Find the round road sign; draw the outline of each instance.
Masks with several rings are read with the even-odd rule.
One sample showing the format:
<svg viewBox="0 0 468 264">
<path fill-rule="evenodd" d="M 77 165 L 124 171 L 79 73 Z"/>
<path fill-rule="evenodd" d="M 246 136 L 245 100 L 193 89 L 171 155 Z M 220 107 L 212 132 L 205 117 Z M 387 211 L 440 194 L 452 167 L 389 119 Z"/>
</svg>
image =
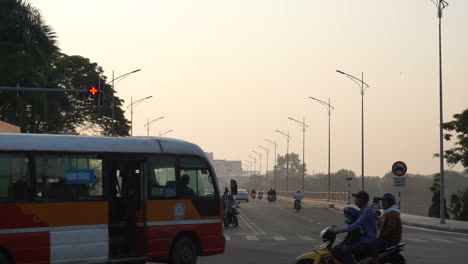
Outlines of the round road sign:
<svg viewBox="0 0 468 264">
<path fill-rule="evenodd" d="M 407 170 L 407 166 L 404 162 L 400 161 L 396 161 L 392 166 L 392 172 L 397 176 L 402 176 L 406 174 Z"/>
</svg>

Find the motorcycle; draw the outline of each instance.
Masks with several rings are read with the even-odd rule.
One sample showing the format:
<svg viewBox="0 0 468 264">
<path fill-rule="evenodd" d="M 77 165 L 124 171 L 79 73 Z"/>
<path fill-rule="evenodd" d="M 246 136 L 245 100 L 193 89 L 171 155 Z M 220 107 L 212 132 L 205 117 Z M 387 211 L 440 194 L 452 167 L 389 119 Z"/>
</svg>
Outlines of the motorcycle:
<svg viewBox="0 0 468 264">
<path fill-rule="evenodd" d="M 258 200 L 261 200 L 263 197 L 263 192 L 259 192 L 257 196 Z"/>
<path fill-rule="evenodd" d="M 276 196 L 271 194 L 267 196 L 267 200 L 270 202 L 275 202 L 276 200 Z"/>
<path fill-rule="evenodd" d="M 239 213 L 237 209 L 237 208 L 232 207 L 228 207 L 225 212 L 223 222 L 224 222 L 224 226 L 225 228 L 229 228 L 232 225 L 233 228 L 238 228 L 239 226 L 237 216 Z"/>
<path fill-rule="evenodd" d="M 301 204 L 301 200 L 295 200 L 294 203 L 294 209 L 295 209 L 298 214 L 302 208 Z"/>
<path fill-rule="evenodd" d="M 251 193 L 251 198 L 254 199 L 256 198 L 256 194 L 255 193 Z"/>
<path fill-rule="evenodd" d="M 313 252 L 307 253 L 296 258 L 296 264 L 342 264 L 342 262 L 333 256 L 333 250 L 332 246 L 336 238 L 336 234 L 334 230 L 335 226 L 330 226 L 321 231 L 320 236 L 322 240 L 322 244 L 321 244 L 314 249 Z M 404 249 L 405 243 L 401 243 L 397 245 L 389 248 L 388 248 L 383 252 L 379 254 L 378 258 L 381 263 L 390 264 L 405 264 L 406 262 L 404 258 L 400 253 Z M 360 264 L 371 264 L 371 257 L 354 256 L 355 263 Z"/>
</svg>

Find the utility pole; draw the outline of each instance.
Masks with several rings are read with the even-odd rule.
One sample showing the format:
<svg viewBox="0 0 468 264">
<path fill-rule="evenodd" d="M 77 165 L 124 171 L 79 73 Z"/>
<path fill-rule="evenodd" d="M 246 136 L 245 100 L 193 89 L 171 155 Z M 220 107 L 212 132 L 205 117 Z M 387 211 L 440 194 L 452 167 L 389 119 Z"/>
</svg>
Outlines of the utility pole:
<svg viewBox="0 0 468 264">
<path fill-rule="evenodd" d="M 276 139 L 275 141 L 271 141 L 271 140 L 266 139 L 264 140 L 274 145 L 274 187 L 276 191 L 277 185 L 277 148 L 278 144 L 276 143 Z"/>
<path fill-rule="evenodd" d="M 305 119 L 304 118 L 302 122 L 293 118 L 289 117 L 288 118 L 288 119 L 293 121 L 301 125 L 303 129 L 303 158 L 302 156 L 303 162 L 302 188 L 303 193 L 305 190 L 305 136 L 306 128 L 309 126 L 305 123 Z"/>
<path fill-rule="evenodd" d="M 438 15 L 439 43 L 439 105 L 440 109 L 439 113 L 440 123 L 439 131 L 440 151 L 439 155 L 440 161 L 440 223 L 445 225 L 445 184 L 444 161 L 444 146 L 443 139 L 444 141 L 443 130 L 443 82 L 442 59 L 442 23 L 443 11 L 449 4 L 444 0 L 434 0 L 433 3 L 437 5 Z"/>
<path fill-rule="evenodd" d="M 331 183 L 331 113 L 335 108 L 331 105 L 331 101 L 329 97 L 328 102 L 328 103 L 325 102 L 319 99 L 312 97 L 308 97 L 311 99 L 316 101 L 321 104 L 327 108 L 328 116 L 328 201 L 330 201 Z"/>
<path fill-rule="evenodd" d="M 364 146 L 364 99 L 365 89 L 370 87 L 369 85 L 364 82 L 364 75 L 363 71 L 362 74 L 361 79 L 360 79 L 354 76 L 339 70 L 335 70 L 337 72 L 344 75 L 352 80 L 358 84 L 360 83 L 361 103 L 361 144 L 361 165 L 362 169 L 361 176 L 361 190 L 364 191 L 364 179 L 365 175 L 364 168 L 364 151 L 365 153 Z"/>
</svg>

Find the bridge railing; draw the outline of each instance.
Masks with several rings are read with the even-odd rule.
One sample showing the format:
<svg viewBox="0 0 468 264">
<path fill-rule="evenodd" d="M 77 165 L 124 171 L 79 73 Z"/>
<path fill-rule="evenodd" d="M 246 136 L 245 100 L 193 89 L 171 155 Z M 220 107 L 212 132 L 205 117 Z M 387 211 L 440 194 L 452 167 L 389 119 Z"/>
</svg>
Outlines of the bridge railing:
<svg viewBox="0 0 468 264">
<path fill-rule="evenodd" d="M 301 192 L 304 198 L 307 198 L 316 200 L 320 200 L 338 202 L 348 202 L 348 192 L 329 192 L 331 193 L 325 192 Z M 291 197 L 292 198 L 296 192 L 277 191 L 277 194 L 281 196 Z"/>
</svg>

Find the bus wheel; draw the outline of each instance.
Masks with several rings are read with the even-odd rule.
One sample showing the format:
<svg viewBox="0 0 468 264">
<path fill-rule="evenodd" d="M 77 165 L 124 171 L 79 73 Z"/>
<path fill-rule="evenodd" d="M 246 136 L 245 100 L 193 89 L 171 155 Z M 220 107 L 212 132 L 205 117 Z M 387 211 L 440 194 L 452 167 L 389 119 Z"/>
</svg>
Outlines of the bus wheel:
<svg viewBox="0 0 468 264">
<path fill-rule="evenodd" d="M 182 237 L 177 240 L 174 245 L 171 255 L 171 263 L 174 264 L 196 264 L 197 258 L 197 254 L 196 247 L 193 241 L 193 240 L 188 237 Z"/>
<path fill-rule="evenodd" d="M 10 264 L 10 261 L 5 254 L 0 251 L 0 263 L 4 264 L 2 263 Z"/>
</svg>

